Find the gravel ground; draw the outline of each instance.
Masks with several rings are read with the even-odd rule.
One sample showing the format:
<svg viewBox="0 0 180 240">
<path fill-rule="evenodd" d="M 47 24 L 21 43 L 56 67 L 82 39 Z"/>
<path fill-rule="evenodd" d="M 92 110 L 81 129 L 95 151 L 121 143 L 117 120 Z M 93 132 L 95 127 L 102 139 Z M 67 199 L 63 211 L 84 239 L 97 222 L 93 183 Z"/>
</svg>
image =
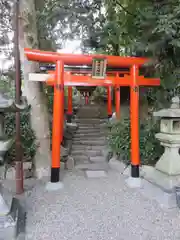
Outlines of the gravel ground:
<svg viewBox="0 0 180 240">
<path fill-rule="evenodd" d="M 86 179 L 82 172 L 69 172 L 64 178 L 64 189 L 57 192 L 46 192 L 43 183 L 39 183 L 29 192 L 27 200 L 27 240 L 112 240 L 162 240 L 171 240 L 180 239 L 180 215 L 177 209 L 164 210 L 159 207 L 156 202 L 144 198 L 139 192 L 134 189 L 130 189 L 125 185 L 124 176 L 110 170 L 107 178 L 95 179 Z"/>
</svg>

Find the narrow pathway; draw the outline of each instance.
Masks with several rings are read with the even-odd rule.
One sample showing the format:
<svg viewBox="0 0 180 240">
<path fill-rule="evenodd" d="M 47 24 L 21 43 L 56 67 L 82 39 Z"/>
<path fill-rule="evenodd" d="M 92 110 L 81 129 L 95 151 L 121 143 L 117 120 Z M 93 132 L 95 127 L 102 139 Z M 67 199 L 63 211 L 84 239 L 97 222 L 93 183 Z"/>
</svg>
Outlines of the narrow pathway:
<svg viewBox="0 0 180 240">
<path fill-rule="evenodd" d="M 106 161 L 105 154 L 105 149 L 107 148 L 106 137 L 107 119 L 100 119 L 101 115 L 98 107 L 94 106 L 84 106 L 80 111 L 77 116 L 76 122 L 78 123 L 79 128 L 75 135 L 73 140 L 72 151 L 71 153 L 75 161 L 75 168 L 83 170 L 88 177 L 105 177 L 109 166 Z"/>
</svg>

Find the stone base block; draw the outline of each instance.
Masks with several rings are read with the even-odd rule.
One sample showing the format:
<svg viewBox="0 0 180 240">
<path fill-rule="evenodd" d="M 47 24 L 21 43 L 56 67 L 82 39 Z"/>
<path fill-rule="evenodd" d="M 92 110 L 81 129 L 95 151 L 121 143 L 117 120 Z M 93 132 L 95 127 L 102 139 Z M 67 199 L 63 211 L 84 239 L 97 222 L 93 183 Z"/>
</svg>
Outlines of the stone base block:
<svg viewBox="0 0 180 240">
<path fill-rule="evenodd" d="M 143 175 L 144 179 L 148 181 L 157 186 L 163 190 L 168 193 L 170 193 L 174 192 L 174 187 L 176 186 L 180 186 L 180 176 L 170 176 L 161 172 L 153 167 L 145 167 L 145 165 L 142 171 L 143 171 Z"/>
</svg>

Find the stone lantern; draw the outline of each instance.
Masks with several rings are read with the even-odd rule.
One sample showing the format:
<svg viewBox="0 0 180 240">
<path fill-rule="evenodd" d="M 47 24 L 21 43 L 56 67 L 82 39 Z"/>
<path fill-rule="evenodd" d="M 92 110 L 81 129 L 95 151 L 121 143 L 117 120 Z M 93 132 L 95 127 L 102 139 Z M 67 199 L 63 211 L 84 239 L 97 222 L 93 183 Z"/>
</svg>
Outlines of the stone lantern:
<svg viewBox="0 0 180 240">
<path fill-rule="evenodd" d="M 179 152 L 180 146 L 180 100 L 178 97 L 174 97 L 171 104 L 170 108 L 159 110 L 161 111 L 154 112 L 153 116 L 160 120 L 160 132 L 155 135 L 156 139 L 160 140 L 160 144 L 164 147 L 164 152 L 154 167 L 150 166 L 142 166 L 142 173 L 143 178 L 147 180 L 157 186 L 164 191 L 167 195 L 160 194 L 158 201 L 163 202 L 165 201 L 170 202 L 172 201 L 173 203 L 167 203 L 172 206 L 174 203 L 174 190 L 176 186 L 180 186 L 180 156 Z M 151 192 L 151 190 L 148 191 Z"/>
<path fill-rule="evenodd" d="M 16 201 L 11 195 L 8 191 L 3 188 L 0 182 L 0 237 L 2 237 L 2 239 L 14 239 L 17 225 L 17 219 L 18 206 L 17 208 L 13 208 L 12 207 L 15 203 L 12 201 Z M 25 110 L 28 106 L 26 101 L 23 98 L 20 105 L 15 104 L 14 100 L 8 98 L 1 94 L 0 95 L 0 164 L 3 165 L 4 163 L 4 158 L 6 153 L 8 152 L 15 140 L 15 137 L 9 138 L 5 135 L 4 126 L 4 118 L 6 113 L 8 112 L 12 112 L 16 113 L 17 111 L 21 111 Z M 12 208 L 15 212 L 11 212 Z"/>
<path fill-rule="evenodd" d="M 158 170 L 170 176 L 175 176 L 179 175 L 180 177 L 180 156 L 179 152 L 180 146 L 180 101 L 178 97 L 174 97 L 172 100 L 172 103 L 169 109 L 163 109 L 159 111 L 154 113 L 155 118 L 156 117 L 160 117 L 160 133 L 156 133 L 156 137 L 160 142 L 162 146 L 164 146 L 165 150 L 163 154 L 160 158 L 155 167 Z"/>
</svg>

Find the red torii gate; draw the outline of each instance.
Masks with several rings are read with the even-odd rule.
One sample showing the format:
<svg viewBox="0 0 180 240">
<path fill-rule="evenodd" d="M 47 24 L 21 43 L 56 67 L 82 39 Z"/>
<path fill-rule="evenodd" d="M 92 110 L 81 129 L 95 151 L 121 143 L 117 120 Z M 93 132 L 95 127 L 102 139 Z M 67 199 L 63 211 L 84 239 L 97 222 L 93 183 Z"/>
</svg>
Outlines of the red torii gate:
<svg viewBox="0 0 180 240">
<path fill-rule="evenodd" d="M 30 80 L 35 81 L 44 81 L 49 85 L 54 86 L 53 122 L 52 131 L 52 153 L 51 176 L 51 183 L 59 182 L 60 168 L 60 147 L 63 136 L 64 106 L 64 85 L 69 86 L 68 91 L 69 96 L 68 99 L 68 114 L 72 114 L 72 86 L 106 86 L 108 89 L 108 115 L 112 115 L 110 87 L 114 86 L 116 90 L 116 115 L 118 119 L 120 116 L 120 86 L 130 86 L 130 109 L 131 131 L 131 178 L 139 178 L 140 155 L 139 150 L 139 86 L 156 86 L 160 85 L 160 79 L 156 78 L 147 78 L 139 75 L 139 67 L 148 62 L 150 60 L 146 58 L 97 55 L 69 54 L 63 54 L 59 53 L 28 49 L 25 49 L 25 55 L 29 61 L 37 61 L 47 63 L 55 63 L 56 67 L 55 71 L 50 71 L 49 74 L 31 74 Z M 78 66 L 81 65 L 94 65 L 97 69 L 97 74 L 84 74 L 78 75 L 72 72 L 64 71 L 64 65 Z M 106 73 L 106 66 L 111 67 L 129 67 L 130 71 L 128 73 L 124 71 L 123 77 L 118 75 L 120 75 L 118 70 L 112 73 Z"/>
</svg>

